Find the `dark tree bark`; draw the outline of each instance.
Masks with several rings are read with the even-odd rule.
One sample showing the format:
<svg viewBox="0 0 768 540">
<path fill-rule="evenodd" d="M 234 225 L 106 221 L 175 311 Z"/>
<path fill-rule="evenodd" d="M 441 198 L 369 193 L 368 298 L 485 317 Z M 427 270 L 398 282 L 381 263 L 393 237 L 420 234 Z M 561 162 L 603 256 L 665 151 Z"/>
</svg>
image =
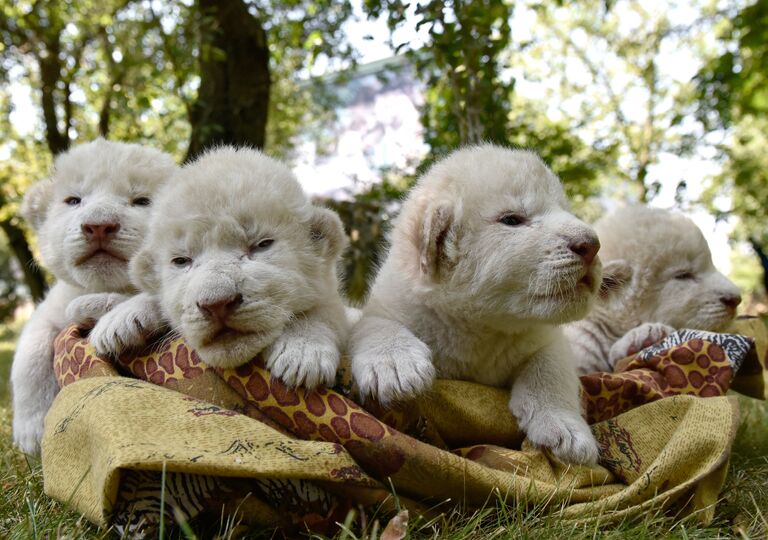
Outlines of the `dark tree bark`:
<svg viewBox="0 0 768 540">
<path fill-rule="evenodd" d="M 224 143 L 264 147 L 270 89 L 269 55 L 266 34 L 259 20 L 249 13 L 247 4 L 242 0 L 198 0 L 201 38 L 200 61 L 201 82 L 198 97 L 190 112 L 192 132 L 186 159 L 191 160 L 208 147 Z"/>
<path fill-rule="evenodd" d="M 35 302 L 41 301 L 45 295 L 48 287 L 45 277 L 41 269 L 36 263 L 23 230 L 14 222 L 13 218 L 9 217 L 0 220 L 0 228 L 5 233 L 11 252 L 18 262 L 23 274 L 24 281 L 28 288 L 31 296 Z M 0 192 L 0 208 L 4 207 L 6 203 L 5 197 Z"/>
<path fill-rule="evenodd" d="M 44 58 L 39 58 L 39 64 L 41 80 L 42 106 L 48 146 L 54 156 L 69 149 L 70 141 L 67 131 L 69 126 L 65 126 L 63 134 L 59 129 L 55 95 L 57 85 L 60 80 L 62 67 L 58 54 L 58 46 L 53 50 L 49 50 L 48 56 Z"/>
<path fill-rule="evenodd" d="M 768 255 L 765 251 L 763 247 L 755 238 L 751 238 L 750 242 L 754 250 L 758 256 L 760 260 L 762 266 L 763 272 L 763 285 L 765 289 L 766 293 L 768 293 Z"/>
<path fill-rule="evenodd" d="M 23 231 L 8 219 L 0 221 L 0 225 L 6 236 L 12 253 L 19 263 L 24 277 L 24 281 L 28 288 L 32 299 L 37 303 L 43 299 L 48 288 L 48 284 L 42 271 L 35 261 L 32 253 Z"/>
<path fill-rule="evenodd" d="M 5 234 L 11 252 L 18 262 L 22 272 L 24 280 L 34 301 L 38 302 L 42 300 L 48 288 L 48 284 L 42 271 L 35 261 L 24 232 L 14 221 L 12 217 L 8 217 L 0 220 L 0 228 Z M 1 192 L 0 195 L 0 208 L 4 207 L 7 201 Z"/>
</svg>

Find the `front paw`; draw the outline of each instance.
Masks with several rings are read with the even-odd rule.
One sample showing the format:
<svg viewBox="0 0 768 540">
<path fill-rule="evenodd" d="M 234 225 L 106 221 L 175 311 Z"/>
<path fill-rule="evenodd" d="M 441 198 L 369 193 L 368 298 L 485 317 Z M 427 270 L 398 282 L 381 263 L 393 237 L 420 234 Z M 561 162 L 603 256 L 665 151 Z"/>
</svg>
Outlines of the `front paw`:
<svg viewBox="0 0 768 540">
<path fill-rule="evenodd" d="M 311 390 L 321 385 L 330 386 L 334 384 L 337 370 L 340 359 L 340 352 L 333 340 L 300 336 L 288 332 L 280 336 L 267 350 L 265 364 L 273 376 L 281 380 L 287 386 L 292 388 L 301 387 Z"/>
<path fill-rule="evenodd" d="M 98 355 L 105 357 L 117 357 L 128 349 L 137 348 L 145 345 L 148 337 L 156 331 L 157 322 L 155 315 L 145 311 L 133 311 L 117 309 L 108 313 L 100 319 L 88 336 L 89 341 L 94 347 Z"/>
<path fill-rule="evenodd" d="M 644 323 L 628 331 L 627 333 L 614 343 L 609 352 L 609 362 L 611 369 L 615 368 L 617 362 L 626 357 L 633 355 L 646 348 L 660 341 L 671 334 L 675 332 L 674 328 L 668 325 L 661 323 Z"/>
<path fill-rule="evenodd" d="M 18 417 L 14 418 L 13 427 L 13 442 L 16 447 L 26 454 L 33 455 L 39 455 L 40 451 L 40 444 L 43 438 L 44 424 L 43 420 L 44 416 L 36 414 L 30 417 L 22 419 Z"/>
<path fill-rule="evenodd" d="M 588 425 L 580 415 L 574 412 L 566 410 L 556 410 L 536 413 L 529 415 L 530 420 L 524 429 L 529 440 L 536 446 L 549 448 L 553 455 L 563 462 L 584 465 L 593 465 L 597 463 L 599 455 L 598 445 Z M 524 423 L 520 422 L 521 428 Z M 517 415 L 513 409 L 513 414 Z"/>
<path fill-rule="evenodd" d="M 360 395 L 363 399 L 370 396 L 386 408 L 396 402 L 409 400 L 426 391 L 431 387 L 436 375 L 429 347 L 415 337 L 392 347 L 359 351 L 353 357 L 352 361 L 354 378 Z"/>
<path fill-rule="evenodd" d="M 129 298 L 125 295 L 114 293 L 94 293 L 80 296 L 72 300 L 67 306 L 65 310 L 65 316 L 68 321 L 82 327 L 91 327 L 118 304 Z"/>
</svg>

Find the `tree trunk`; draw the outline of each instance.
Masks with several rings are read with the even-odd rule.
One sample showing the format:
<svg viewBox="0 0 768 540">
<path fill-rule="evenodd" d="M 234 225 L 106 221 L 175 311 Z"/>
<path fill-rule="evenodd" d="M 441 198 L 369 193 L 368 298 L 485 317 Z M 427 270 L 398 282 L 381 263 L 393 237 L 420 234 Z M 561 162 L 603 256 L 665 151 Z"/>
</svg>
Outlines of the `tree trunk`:
<svg viewBox="0 0 768 540">
<path fill-rule="evenodd" d="M 752 238 L 751 237 L 750 242 L 754 250 L 758 256 L 760 260 L 762 266 L 763 272 L 763 285 L 766 292 L 768 295 L 768 256 L 760 243 L 758 243 L 756 239 Z"/>
<path fill-rule="evenodd" d="M 38 58 L 41 80 L 42 106 L 46 132 L 46 141 L 51 152 L 55 156 L 69 149 L 70 143 L 68 131 L 69 125 L 65 125 L 63 134 L 59 129 L 58 122 L 58 115 L 56 109 L 56 87 L 61 77 L 62 66 L 59 57 L 59 45 L 57 41 L 48 48 L 48 56 Z"/>
<path fill-rule="evenodd" d="M 259 20 L 249 13 L 247 4 L 242 0 L 198 0 L 201 38 L 200 59 L 201 82 L 198 97 L 190 112 L 192 132 L 186 159 L 191 160 L 208 147 L 218 144 L 230 144 L 247 145 L 259 148 L 264 148 L 270 87 L 269 54 L 265 32 Z"/>
<path fill-rule="evenodd" d="M 0 227 L 4 232 L 8 240 L 8 243 L 12 253 L 19 263 L 24 277 L 24 281 L 28 288 L 33 299 L 37 303 L 43 299 L 48 288 L 43 272 L 36 263 L 23 231 L 8 218 L 0 221 Z"/>
</svg>

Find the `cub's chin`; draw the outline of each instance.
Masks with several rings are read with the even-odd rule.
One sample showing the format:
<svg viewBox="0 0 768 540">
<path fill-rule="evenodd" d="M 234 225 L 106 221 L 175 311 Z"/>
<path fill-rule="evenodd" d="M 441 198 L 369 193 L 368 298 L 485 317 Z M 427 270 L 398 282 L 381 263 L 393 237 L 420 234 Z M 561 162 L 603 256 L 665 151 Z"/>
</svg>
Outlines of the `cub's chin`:
<svg viewBox="0 0 768 540">
<path fill-rule="evenodd" d="M 185 333 L 190 344 L 196 351 L 205 364 L 217 368 L 233 368 L 247 363 L 278 338 L 282 332 L 282 328 L 276 328 L 272 330 L 250 331 L 227 328 L 206 339 L 197 338 Z"/>
<path fill-rule="evenodd" d="M 535 296 L 530 305 L 530 314 L 533 318 L 549 324 L 562 324 L 584 318 L 591 308 L 595 297 L 595 291 L 590 287 L 580 283 L 575 287 L 560 291 L 555 294 Z"/>
<path fill-rule="evenodd" d="M 678 328 L 689 327 L 714 332 L 724 332 L 729 328 L 735 318 L 735 312 L 724 309 L 720 309 L 716 305 L 715 308 L 709 310 L 702 308 L 697 316 L 687 320 L 684 324 L 670 324 Z"/>
<path fill-rule="evenodd" d="M 70 269 L 70 274 L 76 283 L 82 287 L 86 288 L 95 292 L 108 291 L 113 291 L 132 288 L 129 275 L 127 262 L 110 257 L 109 258 L 100 256 Z"/>
</svg>

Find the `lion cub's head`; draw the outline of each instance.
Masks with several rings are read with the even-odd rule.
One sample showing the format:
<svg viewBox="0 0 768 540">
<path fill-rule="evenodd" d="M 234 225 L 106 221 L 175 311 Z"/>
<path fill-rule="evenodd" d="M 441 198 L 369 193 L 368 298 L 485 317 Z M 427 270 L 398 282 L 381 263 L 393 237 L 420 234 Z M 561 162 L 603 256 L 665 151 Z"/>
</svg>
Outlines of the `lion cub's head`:
<svg viewBox="0 0 768 540">
<path fill-rule="evenodd" d="M 157 150 L 137 145 L 98 139 L 89 143 L 81 145 L 57 157 L 50 179 L 38 182 L 29 189 L 24 199 L 22 213 L 38 234 L 40 252 L 44 263 L 56 278 L 95 292 L 125 290 L 131 287 L 128 271 L 128 261 L 138 250 L 145 237 L 153 197 L 163 182 L 174 173 L 176 166 L 171 156 Z"/>
<path fill-rule="evenodd" d="M 419 288 L 427 292 L 431 304 L 460 312 L 474 320 L 502 330 L 532 323 L 559 323 L 579 318 L 587 313 L 600 281 L 599 243 L 595 231 L 572 214 L 558 178 L 534 153 L 488 145 L 460 149 L 437 163 L 417 184 L 404 207 L 394 232 L 393 250 L 400 250 L 394 257 L 403 263 L 404 274 L 416 278 Z"/>
<path fill-rule="evenodd" d="M 643 322 L 661 322 L 676 328 L 692 328 L 714 331 L 723 329 L 734 317 L 741 298 L 739 289 L 714 267 L 708 244 L 698 227 L 686 217 L 666 210 L 636 206 L 621 209 L 597 222 L 595 226 L 603 245 L 602 254 L 605 266 L 600 298 L 595 307 L 597 316 L 609 317 L 614 325 L 624 323 L 625 331 Z"/>
<path fill-rule="evenodd" d="M 244 148 L 221 147 L 210 151 L 191 164 L 184 166 L 160 194 L 152 215 L 147 243 L 131 264 L 133 278 L 143 289 L 157 296 L 170 322 L 190 343 L 207 363 L 221 367 L 236 365 L 254 356 L 277 338 L 290 318 L 314 307 L 328 294 L 336 294 L 336 262 L 347 242 L 340 220 L 332 211 L 312 205 L 287 167 L 257 151 Z"/>
</svg>

